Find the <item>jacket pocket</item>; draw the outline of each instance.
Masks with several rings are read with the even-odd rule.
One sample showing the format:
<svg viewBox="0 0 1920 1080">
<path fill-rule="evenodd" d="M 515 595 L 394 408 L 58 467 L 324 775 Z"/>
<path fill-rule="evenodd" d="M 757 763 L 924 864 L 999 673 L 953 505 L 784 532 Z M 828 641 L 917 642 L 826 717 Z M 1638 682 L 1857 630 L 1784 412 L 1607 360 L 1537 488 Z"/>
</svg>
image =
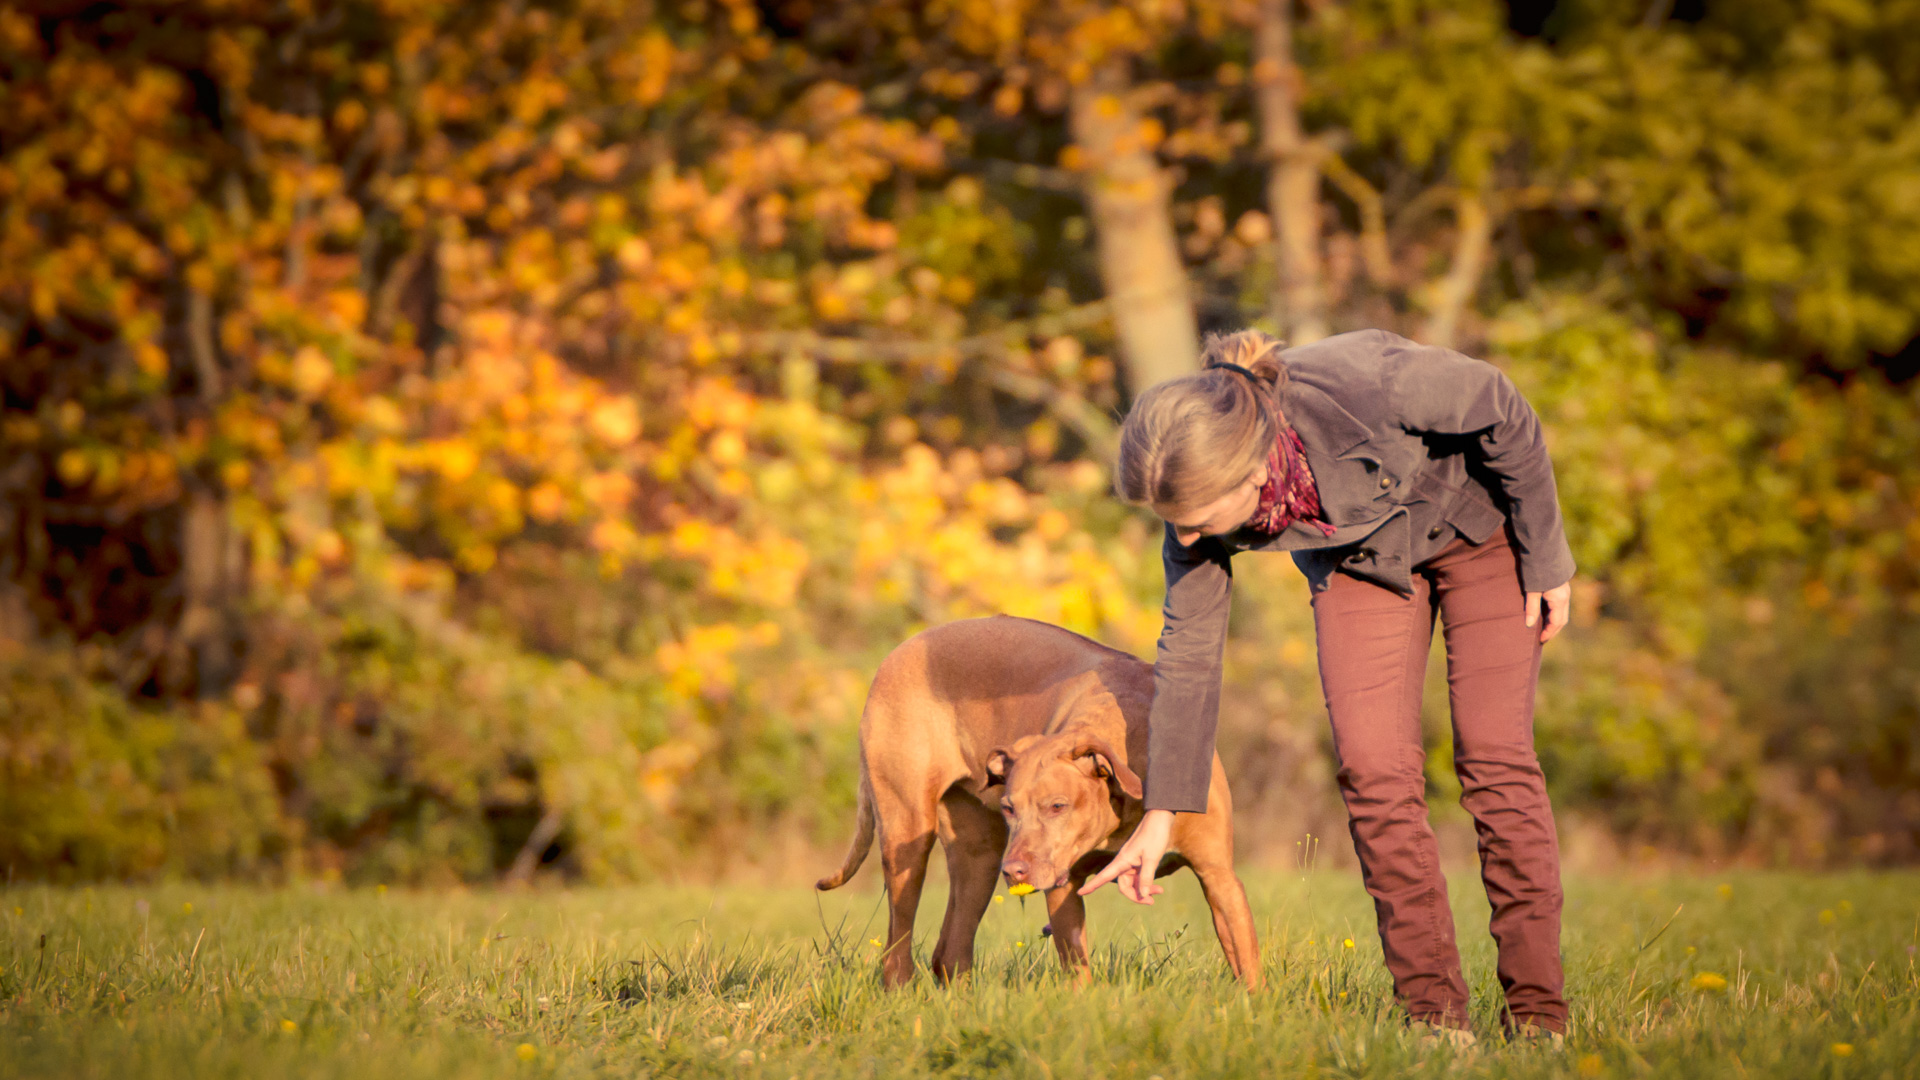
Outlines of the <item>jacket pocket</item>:
<svg viewBox="0 0 1920 1080">
<path fill-rule="evenodd" d="M 1469 479 L 1457 485 L 1429 470 L 1422 474 L 1413 486 L 1413 496 L 1438 508 L 1438 517 L 1456 529 L 1460 534 L 1473 543 L 1480 543 L 1505 524 L 1505 515 L 1494 503 L 1490 495 L 1477 483 Z"/>
</svg>

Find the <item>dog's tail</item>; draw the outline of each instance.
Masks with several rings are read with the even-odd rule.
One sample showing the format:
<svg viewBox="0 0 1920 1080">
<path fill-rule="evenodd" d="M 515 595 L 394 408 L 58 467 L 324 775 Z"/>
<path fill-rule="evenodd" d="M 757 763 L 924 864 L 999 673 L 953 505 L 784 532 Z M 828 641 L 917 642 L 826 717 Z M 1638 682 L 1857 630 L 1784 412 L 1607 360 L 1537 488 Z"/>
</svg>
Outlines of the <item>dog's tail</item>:
<svg viewBox="0 0 1920 1080">
<path fill-rule="evenodd" d="M 839 870 L 815 883 L 819 891 L 828 891 L 839 887 L 852 878 L 864 862 L 871 848 L 875 833 L 875 817 L 871 784 L 863 759 L 858 790 L 856 833 Z"/>
</svg>

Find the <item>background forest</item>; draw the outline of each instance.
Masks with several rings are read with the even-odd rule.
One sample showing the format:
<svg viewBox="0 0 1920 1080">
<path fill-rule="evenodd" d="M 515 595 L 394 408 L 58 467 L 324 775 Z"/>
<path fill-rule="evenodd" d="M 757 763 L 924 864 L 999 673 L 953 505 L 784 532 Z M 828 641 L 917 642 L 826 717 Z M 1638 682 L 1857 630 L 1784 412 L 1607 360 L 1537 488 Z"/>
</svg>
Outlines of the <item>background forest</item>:
<svg viewBox="0 0 1920 1080">
<path fill-rule="evenodd" d="M 1108 494 L 1112 433 L 1132 391 L 1194 366 L 1200 332 L 1258 324 L 1296 342 L 1374 325 L 1490 358 L 1515 378 L 1546 420 L 1577 560 L 1577 624 L 1548 650 L 1539 739 L 1566 829 L 1615 849 L 1806 865 L 1913 862 L 1920 849 L 1920 0 L 925 0 L 561 0 L 0 0 L 0 863 L 23 880 L 174 875 L 410 882 L 818 871 L 792 855 L 839 843 L 851 823 L 858 709 L 883 652 L 924 625 L 997 610 L 1042 618 L 1151 656 L 1161 586 L 1158 524 Z M 1303 584 L 1286 559 L 1243 559 L 1222 742 L 1253 857 L 1291 857 L 1302 832 L 1339 835 Z M 1442 692 L 1430 708 L 1435 796 L 1452 787 Z"/>
</svg>

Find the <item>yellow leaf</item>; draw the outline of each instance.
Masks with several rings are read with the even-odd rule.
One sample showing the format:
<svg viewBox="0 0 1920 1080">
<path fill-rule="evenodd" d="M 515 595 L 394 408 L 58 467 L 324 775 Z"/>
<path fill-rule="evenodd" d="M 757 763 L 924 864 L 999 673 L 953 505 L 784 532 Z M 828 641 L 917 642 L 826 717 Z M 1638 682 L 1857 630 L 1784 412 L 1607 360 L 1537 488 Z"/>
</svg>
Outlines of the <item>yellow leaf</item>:
<svg viewBox="0 0 1920 1080">
<path fill-rule="evenodd" d="M 333 289 L 326 295 L 325 302 L 326 309 L 346 327 L 356 328 L 364 324 L 367 308 L 366 296 L 356 288 Z"/>
<path fill-rule="evenodd" d="M 344 540 L 336 530 L 328 529 L 323 531 L 314 539 L 313 552 L 316 558 L 324 565 L 333 566 L 342 561 L 346 553 L 346 546 Z"/>
<path fill-rule="evenodd" d="M 559 486 L 551 481 L 543 481 L 530 490 L 527 495 L 527 511 L 538 521 L 550 523 L 558 519 L 565 510 L 565 497 Z"/>
<path fill-rule="evenodd" d="M 164 377 L 168 369 L 168 359 L 164 350 L 150 340 L 136 344 L 132 348 L 135 363 L 144 374 L 156 378 Z"/>
<path fill-rule="evenodd" d="M 291 365 L 291 381 L 293 389 L 303 398 L 311 399 L 319 396 L 331 382 L 335 374 L 333 364 L 316 346 L 308 345 L 302 347 L 293 357 Z"/>
<path fill-rule="evenodd" d="M 93 466 L 84 452 L 76 448 L 64 451 L 57 460 L 56 471 L 63 483 L 70 487 L 77 487 L 84 483 L 92 473 Z"/>
<path fill-rule="evenodd" d="M 718 465 L 727 466 L 737 465 L 745 458 L 747 450 L 745 440 L 738 432 L 731 430 L 723 430 L 715 434 L 709 441 L 708 452 L 710 459 Z"/>
<path fill-rule="evenodd" d="M 610 446 L 626 446 L 639 436 L 641 425 L 637 403 L 630 397 L 622 395 L 602 402 L 593 409 L 589 416 L 588 423 L 595 436 Z"/>
</svg>

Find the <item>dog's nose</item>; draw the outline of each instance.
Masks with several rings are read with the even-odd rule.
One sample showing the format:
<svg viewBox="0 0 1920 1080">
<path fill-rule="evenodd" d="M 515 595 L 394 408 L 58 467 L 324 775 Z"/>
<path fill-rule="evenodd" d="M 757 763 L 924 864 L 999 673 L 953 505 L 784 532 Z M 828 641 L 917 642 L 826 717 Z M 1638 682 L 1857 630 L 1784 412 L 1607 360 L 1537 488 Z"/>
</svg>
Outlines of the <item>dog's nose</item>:
<svg viewBox="0 0 1920 1080">
<path fill-rule="evenodd" d="M 1007 883 L 1011 885 L 1027 883 L 1029 879 L 1031 867 L 1026 860 L 1012 859 L 1003 862 L 1002 871 Z"/>
</svg>

